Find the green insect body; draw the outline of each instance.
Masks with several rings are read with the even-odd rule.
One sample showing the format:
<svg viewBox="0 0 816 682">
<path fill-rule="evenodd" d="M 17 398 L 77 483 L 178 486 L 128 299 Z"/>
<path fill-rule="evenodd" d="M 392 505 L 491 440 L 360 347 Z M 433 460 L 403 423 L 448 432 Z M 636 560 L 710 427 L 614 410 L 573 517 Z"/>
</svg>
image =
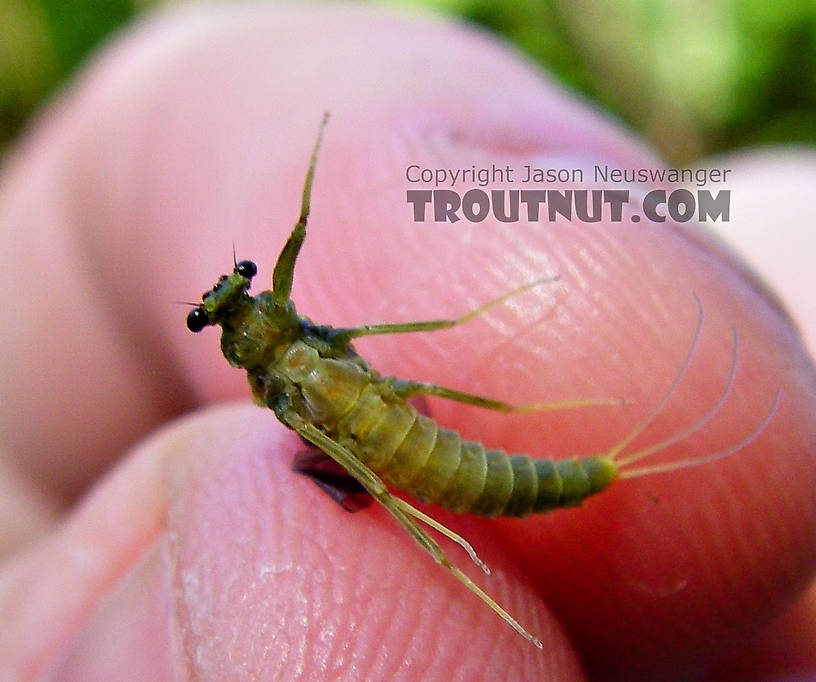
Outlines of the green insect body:
<svg viewBox="0 0 816 682">
<path fill-rule="evenodd" d="M 405 401 L 416 385 L 380 376 L 347 347 L 340 349 L 346 354 L 340 358 L 322 356 L 309 339 L 309 326 L 302 326 L 306 337 L 290 344 L 272 370 L 297 390 L 283 401 L 337 443 L 352 452 L 361 462 L 387 482 L 420 500 L 434 503 L 452 511 L 493 517 L 501 515 L 519 516 L 577 504 L 586 497 L 607 487 L 615 475 L 614 463 L 602 457 L 563 460 L 533 459 L 524 455 L 509 456 L 501 450 L 487 450 L 479 443 L 464 441 L 454 431 L 442 428 Z M 277 410 L 280 397 L 266 393 L 269 373 L 253 377 L 257 400 Z"/>
<path fill-rule="evenodd" d="M 275 265 L 272 289 L 251 297 L 247 291 L 258 268 L 250 261 L 237 262 L 232 273 L 222 276 L 187 317 L 187 326 L 196 333 L 211 324 L 222 327 L 221 348 L 230 364 L 246 370 L 256 403 L 273 409 L 278 419 L 332 458 L 363 486 L 437 562 L 443 565 L 519 633 L 540 648 L 541 643 L 447 559 L 439 546 L 416 522 L 422 522 L 459 544 L 477 565 L 489 572 L 466 540 L 401 499 L 390 494 L 383 480 L 423 501 L 432 502 L 451 511 L 486 516 L 520 516 L 575 505 L 607 488 L 615 479 L 669 471 L 722 458 L 744 447 L 765 427 L 774 412 L 779 394 L 757 429 L 739 443 L 710 455 L 648 466 L 631 466 L 644 458 L 689 435 L 709 419 L 721 406 L 733 381 L 736 358 L 736 333 L 729 380 L 720 400 L 699 422 L 666 440 L 624 457 L 621 452 L 650 422 L 673 392 L 693 353 L 702 322 L 702 309 L 698 301 L 698 325 L 681 371 L 657 405 L 618 444 L 602 455 L 562 460 L 537 459 L 488 449 L 438 425 L 407 402 L 411 396 L 432 395 L 495 410 L 514 412 L 626 402 L 606 399 L 517 406 L 435 385 L 380 376 L 352 349 L 351 340 L 365 335 L 427 331 L 458 326 L 512 296 L 542 283 L 544 279 L 519 287 L 457 319 L 341 328 L 318 325 L 298 315 L 290 298 L 295 262 L 305 236 L 312 182 L 325 116 L 304 183 L 301 214 Z"/>
</svg>

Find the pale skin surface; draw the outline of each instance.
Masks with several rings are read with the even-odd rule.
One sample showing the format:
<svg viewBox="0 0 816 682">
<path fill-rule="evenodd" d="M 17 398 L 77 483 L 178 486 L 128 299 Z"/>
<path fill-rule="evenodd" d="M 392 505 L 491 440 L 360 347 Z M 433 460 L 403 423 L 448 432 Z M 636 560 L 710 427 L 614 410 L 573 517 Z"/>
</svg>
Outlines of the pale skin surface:
<svg viewBox="0 0 816 682">
<path fill-rule="evenodd" d="M 670 225 L 651 226 L 416 225 L 404 210 L 404 167 L 410 163 L 461 166 L 511 157 L 518 165 L 655 164 L 647 151 L 482 37 L 438 24 L 344 10 L 285 11 L 269 7 L 220 15 L 201 10 L 166 20 L 120 44 L 8 163 L 0 195 L 4 292 L 2 381 L 6 558 L 0 573 L 0 662 L 5 676 L 54 672 L 63 679 L 170 678 L 173 672 L 208 679 L 272 678 L 425 679 L 582 679 L 632 668 L 663 676 L 706 668 L 723 642 L 740 642 L 795 599 L 813 574 L 816 551 L 814 372 L 793 329 L 767 296 L 718 249 Z M 495 571 L 490 578 L 465 568 L 545 644 L 543 653 L 522 640 L 433 562 L 378 508 L 349 516 L 288 466 L 301 444 L 267 412 L 251 406 L 243 377 L 220 358 L 216 333 L 188 334 L 179 300 L 194 300 L 231 266 L 230 242 L 260 266 L 255 291 L 262 289 L 298 209 L 300 184 L 322 110 L 333 114 L 317 172 L 309 234 L 296 272 L 293 296 L 302 315 L 339 325 L 452 316 L 534 277 L 559 272 L 559 282 L 455 331 L 364 340 L 357 346 L 380 371 L 523 402 L 610 395 L 635 399 L 628 408 L 591 408 L 563 414 L 509 416 L 434 401 L 433 417 L 473 438 L 516 452 L 582 454 L 609 448 L 658 399 L 688 347 L 695 320 L 693 290 L 706 310 L 703 335 L 689 374 L 646 445 L 685 426 L 715 401 L 728 367 L 732 325 L 740 332 L 738 373 L 728 405 L 681 455 L 710 452 L 740 439 L 759 422 L 779 386 L 784 397 L 769 429 L 740 455 L 707 467 L 620 483 L 582 508 L 529 519 L 488 521 L 425 509 L 469 539 Z M 749 670 L 816 670 L 810 649 L 813 597 L 736 657 Z M 235 397 L 242 404 L 218 406 L 150 433 L 183 411 Z M 119 467 L 87 489 L 115 458 Z M 446 544 L 449 556 L 464 567 L 467 559 Z"/>
</svg>

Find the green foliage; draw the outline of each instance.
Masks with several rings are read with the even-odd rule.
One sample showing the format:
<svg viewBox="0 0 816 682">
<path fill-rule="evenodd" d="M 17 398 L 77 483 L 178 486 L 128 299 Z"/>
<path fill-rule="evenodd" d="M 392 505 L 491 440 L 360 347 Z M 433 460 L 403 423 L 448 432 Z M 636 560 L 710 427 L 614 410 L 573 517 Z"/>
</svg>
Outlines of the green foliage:
<svg viewBox="0 0 816 682">
<path fill-rule="evenodd" d="M 133 0 L 107 0 L 101 3 L 90 0 L 73 0 L 69 2 L 58 0 L 8 0 L 0 5 L 0 149 L 9 142 L 44 99 L 73 73 L 86 57 L 109 33 L 125 23 L 135 15 L 137 9 Z"/>
<path fill-rule="evenodd" d="M 662 0 L 507 0 L 402 0 L 401 4 L 419 5 L 494 30 L 564 83 L 595 100 L 643 133 L 672 161 L 686 161 L 702 155 L 744 145 L 790 141 L 816 143 L 816 0 L 774 2 L 762 0 L 698 0 L 684 4 Z M 145 6 L 156 0 L 107 0 L 104 4 L 90 0 L 8 0 L 0 5 L 0 147 L 13 137 L 42 100 L 67 77 L 109 33 L 132 19 Z"/>
<path fill-rule="evenodd" d="M 62 0 L 38 0 L 57 60 L 60 77 L 65 78 L 83 61 L 84 57 L 112 31 L 128 21 L 135 15 L 135 8 L 132 0 L 107 0 L 103 3 L 86 0 L 73 0 L 69 3 Z"/>
<path fill-rule="evenodd" d="M 679 162 L 737 146 L 785 141 L 816 143 L 816 1 L 768 3 L 762 0 L 701 0 L 685 3 L 656 0 L 582 0 L 567 2 L 552 0 L 520 0 L 498 3 L 491 0 L 416 0 L 415 4 L 444 9 L 500 33 L 562 81 L 579 90 L 624 119 L 650 139 L 668 159 Z"/>
</svg>

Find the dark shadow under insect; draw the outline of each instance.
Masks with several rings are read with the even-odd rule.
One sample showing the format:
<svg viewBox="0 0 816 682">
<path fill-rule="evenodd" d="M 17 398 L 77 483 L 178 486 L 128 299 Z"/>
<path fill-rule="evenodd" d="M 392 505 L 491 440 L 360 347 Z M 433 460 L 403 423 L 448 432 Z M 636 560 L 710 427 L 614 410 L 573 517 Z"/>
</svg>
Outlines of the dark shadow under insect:
<svg viewBox="0 0 816 682">
<path fill-rule="evenodd" d="M 294 455 L 291 467 L 293 471 L 310 479 L 328 496 L 348 512 L 355 513 L 370 506 L 372 498 L 358 481 L 347 474 L 343 468 L 317 448 L 311 447 L 307 449 L 298 451 Z M 304 440 L 307 445 L 311 444 Z"/>
</svg>

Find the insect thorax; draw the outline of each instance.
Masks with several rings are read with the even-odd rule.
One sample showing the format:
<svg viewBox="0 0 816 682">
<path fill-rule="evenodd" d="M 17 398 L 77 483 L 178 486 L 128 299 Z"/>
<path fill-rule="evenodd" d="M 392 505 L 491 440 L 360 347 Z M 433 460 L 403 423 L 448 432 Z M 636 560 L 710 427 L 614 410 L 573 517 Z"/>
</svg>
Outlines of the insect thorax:
<svg viewBox="0 0 816 682">
<path fill-rule="evenodd" d="M 316 346 L 321 346 L 319 339 L 298 339 L 290 344 L 274 366 L 273 371 L 284 377 L 289 384 L 296 387 L 301 399 L 299 407 L 303 412 L 302 416 L 317 424 L 331 428 L 340 416 L 345 413 L 355 404 L 364 388 L 377 376 L 362 359 L 352 353 L 343 357 L 325 357 Z"/>
<path fill-rule="evenodd" d="M 299 333 L 298 317 L 290 300 L 283 306 L 274 305 L 270 292 L 263 292 L 255 297 L 247 296 L 224 316 L 220 323 L 222 327 L 221 350 L 231 365 L 260 373 L 278 360 Z"/>
</svg>

